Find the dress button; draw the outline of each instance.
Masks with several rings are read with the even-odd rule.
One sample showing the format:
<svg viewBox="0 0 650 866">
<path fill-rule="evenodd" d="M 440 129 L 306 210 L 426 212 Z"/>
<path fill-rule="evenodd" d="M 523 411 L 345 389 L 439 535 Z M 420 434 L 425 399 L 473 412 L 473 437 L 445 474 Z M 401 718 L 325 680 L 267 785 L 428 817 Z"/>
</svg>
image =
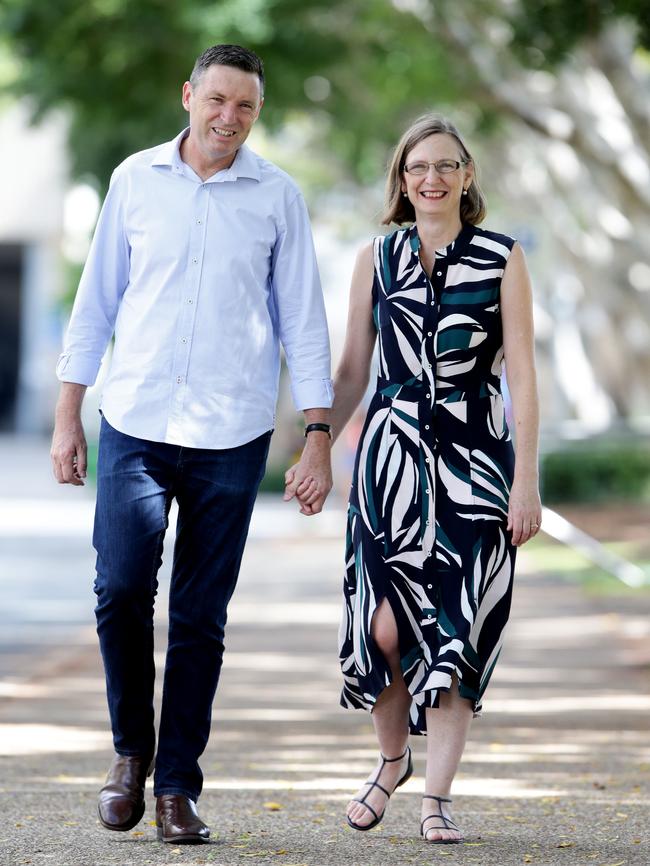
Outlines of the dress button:
<svg viewBox="0 0 650 866">
<path fill-rule="evenodd" d="M 426 520 L 426 525 L 428 526 L 430 525 L 430 521 L 428 520 Z"/>
<path fill-rule="evenodd" d="M 429 393 L 428 394 L 427 392 L 426 397 L 428 400 L 431 396 L 431 394 Z"/>
<path fill-rule="evenodd" d="M 432 619 L 432 614 L 428 614 L 427 617 L 428 619 Z"/>
<path fill-rule="evenodd" d="M 432 552 L 430 551 L 428 552 L 427 553 L 427 557 L 431 557 L 432 556 Z"/>
<path fill-rule="evenodd" d="M 428 332 L 428 336 L 430 337 L 432 336 L 432 332 Z"/>
<path fill-rule="evenodd" d="M 435 301 L 431 301 L 430 304 L 431 306 L 435 306 Z"/>
<path fill-rule="evenodd" d="M 437 276 L 442 276 L 442 272 L 440 271 L 438 271 L 437 274 Z"/>
<path fill-rule="evenodd" d="M 432 589 L 432 587 L 433 589 L 432 584 L 428 584 L 427 587 L 428 589 Z"/>
<path fill-rule="evenodd" d="M 430 494 L 430 489 L 427 488 L 426 491 L 427 494 Z"/>
<path fill-rule="evenodd" d="M 430 458 L 426 457 L 428 458 L 425 458 L 425 462 L 428 463 L 430 463 Z"/>
<path fill-rule="evenodd" d="M 425 429 L 428 430 L 430 429 L 430 425 L 425 425 Z"/>
</svg>

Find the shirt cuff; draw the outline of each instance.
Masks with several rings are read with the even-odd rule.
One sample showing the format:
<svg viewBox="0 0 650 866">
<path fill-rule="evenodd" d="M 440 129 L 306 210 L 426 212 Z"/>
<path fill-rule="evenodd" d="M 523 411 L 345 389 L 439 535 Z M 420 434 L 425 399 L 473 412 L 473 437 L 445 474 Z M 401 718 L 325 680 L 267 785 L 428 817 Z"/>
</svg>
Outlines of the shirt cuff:
<svg viewBox="0 0 650 866">
<path fill-rule="evenodd" d="M 296 410 L 301 411 L 311 408 L 330 408 L 333 401 L 333 388 L 331 379 L 315 379 L 313 380 L 303 380 L 299 382 L 291 382 L 291 390 L 293 400 Z"/>
<path fill-rule="evenodd" d="M 102 360 L 93 356 L 75 355 L 65 353 L 60 355 L 56 368 L 56 374 L 58 379 L 63 382 L 67 382 L 85 385 L 91 388 L 95 383 Z"/>
</svg>

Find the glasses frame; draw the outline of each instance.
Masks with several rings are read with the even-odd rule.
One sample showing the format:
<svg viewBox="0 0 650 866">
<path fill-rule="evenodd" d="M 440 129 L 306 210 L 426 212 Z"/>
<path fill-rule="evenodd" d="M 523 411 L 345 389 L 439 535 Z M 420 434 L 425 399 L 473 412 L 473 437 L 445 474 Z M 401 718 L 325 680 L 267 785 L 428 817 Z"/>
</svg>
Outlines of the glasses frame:
<svg viewBox="0 0 650 866">
<path fill-rule="evenodd" d="M 403 171 L 410 174 L 413 176 L 425 176 L 428 172 L 429 167 L 432 166 L 435 168 L 437 174 L 449 174 L 459 169 L 462 165 L 466 165 L 468 164 L 466 160 L 460 160 L 443 159 L 433 162 L 426 162 L 426 171 L 419 173 L 413 173 L 410 169 L 415 165 L 425 165 L 424 161 L 418 161 L 410 164 L 410 168 L 406 163 L 403 167 Z M 442 171 L 437 167 L 442 163 L 454 163 L 456 166 L 448 171 Z"/>
</svg>

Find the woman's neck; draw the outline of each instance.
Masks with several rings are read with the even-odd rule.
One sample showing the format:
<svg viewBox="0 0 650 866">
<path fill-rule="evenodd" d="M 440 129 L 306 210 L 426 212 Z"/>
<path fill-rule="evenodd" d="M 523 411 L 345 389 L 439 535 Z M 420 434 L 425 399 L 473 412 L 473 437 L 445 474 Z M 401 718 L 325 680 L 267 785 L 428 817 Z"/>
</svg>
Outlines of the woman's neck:
<svg viewBox="0 0 650 866">
<path fill-rule="evenodd" d="M 462 223 L 459 216 L 453 220 L 449 220 L 449 218 L 439 218 L 427 216 L 418 218 L 416 222 L 418 234 L 420 241 L 421 247 L 431 254 L 437 249 L 443 248 L 449 245 L 459 234 L 462 228 Z"/>
</svg>

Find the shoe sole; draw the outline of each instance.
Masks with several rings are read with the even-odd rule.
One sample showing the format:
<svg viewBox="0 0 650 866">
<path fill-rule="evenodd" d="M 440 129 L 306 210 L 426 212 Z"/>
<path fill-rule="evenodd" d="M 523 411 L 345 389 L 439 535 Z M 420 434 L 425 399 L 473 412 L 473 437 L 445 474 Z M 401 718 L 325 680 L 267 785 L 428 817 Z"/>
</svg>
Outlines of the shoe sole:
<svg viewBox="0 0 650 866">
<path fill-rule="evenodd" d="M 162 828 L 158 827 L 157 830 L 157 836 L 158 840 L 165 843 L 182 844 L 202 844 L 209 843 L 210 841 L 209 837 L 204 837 L 194 834 L 189 834 L 168 836 L 164 836 Z"/>
</svg>

